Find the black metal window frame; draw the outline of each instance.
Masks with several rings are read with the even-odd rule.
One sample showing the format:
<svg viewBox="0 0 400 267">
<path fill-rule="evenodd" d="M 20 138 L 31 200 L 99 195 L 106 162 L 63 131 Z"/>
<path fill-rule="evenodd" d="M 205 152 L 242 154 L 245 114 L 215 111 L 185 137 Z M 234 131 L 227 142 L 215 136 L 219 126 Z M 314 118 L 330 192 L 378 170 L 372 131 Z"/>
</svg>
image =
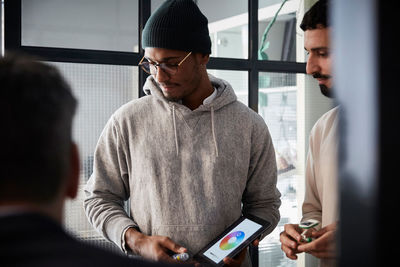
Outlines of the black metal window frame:
<svg viewBox="0 0 400 267">
<path fill-rule="evenodd" d="M 13 50 L 20 51 L 40 57 L 48 61 L 57 62 L 103 64 L 133 66 L 137 65 L 143 56 L 144 52 L 141 46 L 141 34 L 145 24 L 151 13 L 151 1 L 147 0 L 138 0 L 139 52 L 125 52 L 83 49 L 42 47 L 34 46 L 22 46 L 21 39 L 22 0 L 13 0 L 4 2 L 5 28 L 5 52 Z M 243 71 L 248 71 L 248 106 L 257 112 L 258 110 L 258 88 L 259 72 L 305 73 L 305 63 L 281 61 L 271 61 L 259 60 L 257 52 L 258 48 L 258 0 L 248 0 L 248 6 L 249 18 L 248 25 L 249 29 L 248 44 L 249 49 L 248 54 L 248 59 L 223 58 L 219 57 L 211 57 L 206 68 L 213 69 Z M 139 97 L 143 96 L 142 87 L 147 75 L 140 69 L 138 80 L 138 93 Z"/>
<path fill-rule="evenodd" d="M 21 51 L 25 53 L 37 56 L 47 61 L 54 62 L 84 63 L 93 64 L 103 64 L 129 66 L 136 66 L 144 55 L 144 51 L 141 46 L 141 39 L 142 31 L 147 20 L 151 14 L 151 1 L 147 0 L 138 0 L 139 52 L 125 52 L 84 49 L 42 47 L 36 46 L 25 46 L 21 44 L 22 27 L 22 0 L 9 0 L 4 2 L 4 18 L 5 26 L 4 30 L 5 44 L 5 52 L 10 51 Z M 207 66 L 208 69 L 243 71 L 248 71 L 248 106 L 255 111 L 258 111 L 259 72 L 306 73 L 306 63 L 282 61 L 267 61 L 258 59 L 258 16 L 259 0 L 248 0 L 248 59 L 225 58 L 219 57 L 211 57 Z M 138 81 L 138 94 L 140 98 L 144 95 L 141 89 L 145 81 L 147 74 L 139 68 Z M 250 248 L 251 256 L 254 266 L 258 266 L 258 248 Z"/>
</svg>

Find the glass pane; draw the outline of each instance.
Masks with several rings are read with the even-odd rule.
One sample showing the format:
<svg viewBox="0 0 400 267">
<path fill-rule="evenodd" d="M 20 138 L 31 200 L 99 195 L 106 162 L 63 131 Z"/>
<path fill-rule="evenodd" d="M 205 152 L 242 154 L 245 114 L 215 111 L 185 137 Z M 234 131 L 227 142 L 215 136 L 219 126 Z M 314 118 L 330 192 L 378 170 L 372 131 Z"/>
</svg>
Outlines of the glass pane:
<svg viewBox="0 0 400 267">
<path fill-rule="evenodd" d="M 241 58 L 248 59 L 248 1 L 217 0 L 202 0 L 200 1 L 196 1 L 201 11 L 208 19 L 210 36 L 212 44 L 212 57 Z M 163 0 L 151 0 L 152 12 L 162 4 Z"/>
<path fill-rule="evenodd" d="M 282 195 L 281 198 L 282 204 L 280 208 L 281 219 L 274 231 L 261 241 L 259 247 L 259 266 L 296 266 L 296 261 L 288 259 L 281 249 L 281 244 L 279 238 L 279 234 L 283 229 L 285 223 L 298 223 L 299 219 L 298 214 L 298 180 L 302 179 L 301 174 L 302 166 L 297 165 L 301 163 L 297 159 L 297 77 L 305 74 L 285 73 L 260 73 L 259 78 L 259 113 L 264 119 L 268 127 L 271 134 L 275 149 L 277 158 L 278 178 L 277 186 Z"/>
<path fill-rule="evenodd" d="M 111 1 L 105 0 L 22 0 L 22 45 L 29 46 L 88 49 L 131 52 L 138 52 L 138 0 L 115 0 Z"/>
<path fill-rule="evenodd" d="M 239 101 L 240 101 L 247 106 L 248 104 L 248 72 L 246 71 L 239 71 L 217 70 L 209 69 L 208 72 L 209 73 L 218 78 L 224 79 L 226 81 L 232 86 Z"/>
<path fill-rule="evenodd" d="M 298 36 L 303 36 L 302 31 L 297 24 L 297 16 L 300 5 L 300 0 L 290 0 L 286 1 L 278 0 L 260 0 L 258 13 L 259 19 L 259 37 L 258 41 L 259 45 L 258 58 L 262 60 L 295 61 L 304 62 L 304 53 L 303 44 L 300 37 L 299 39 L 295 32 L 302 32 Z M 298 52 L 296 45 L 300 45 L 301 46 Z M 298 57 L 297 53 L 301 53 Z"/>
<path fill-rule="evenodd" d="M 94 229 L 89 223 L 83 209 L 83 204 L 84 194 L 83 189 L 93 170 L 93 158 L 94 150 L 100 135 L 106 123 L 115 110 L 116 110 L 122 105 L 133 99 L 137 98 L 138 92 L 137 87 L 138 67 L 87 64 L 65 63 L 51 63 L 58 67 L 61 72 L 72 87 L 74 93 L 78 100 L 78 109 L 74 119 L 73 132 L 73 137 L 79 146 L 81 163 L 80 184 L 77 198 L 67 201 L 64 213 L 64 220 L 66 227 L 72 234 L 85 241 L 91 242 L 98 246 L 109 248 L 119 251 L 112 243 L 107 241 L 98 233 Z"/>
</svg>

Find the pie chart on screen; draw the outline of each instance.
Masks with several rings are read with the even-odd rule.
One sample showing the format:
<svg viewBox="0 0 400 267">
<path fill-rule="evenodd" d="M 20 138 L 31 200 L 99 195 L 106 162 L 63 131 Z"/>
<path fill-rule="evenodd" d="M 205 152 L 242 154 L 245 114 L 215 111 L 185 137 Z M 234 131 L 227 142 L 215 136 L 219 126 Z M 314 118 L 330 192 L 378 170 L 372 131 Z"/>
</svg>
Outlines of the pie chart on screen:
<svg viewBox="0 0 400 267">
<path fill-rule="evenodd" d="M 233 248 L 240 244 L 242 240 L 243 240 L 245 236 L 244 232 L 240 231 L 235 231 L 237 232 L 233 232 L 226 236 L 220 243 L 219 247 L 223 250 L 228 250 Z"/>
</svg>

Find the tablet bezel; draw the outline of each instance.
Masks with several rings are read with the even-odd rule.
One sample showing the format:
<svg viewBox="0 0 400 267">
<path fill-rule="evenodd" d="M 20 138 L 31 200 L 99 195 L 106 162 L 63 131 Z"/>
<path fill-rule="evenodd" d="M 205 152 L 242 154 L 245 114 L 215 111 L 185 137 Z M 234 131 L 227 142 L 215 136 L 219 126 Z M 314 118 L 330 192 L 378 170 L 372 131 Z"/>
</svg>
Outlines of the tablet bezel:
<svg viewBox="0 0 400 267">
<path fill-rule="evenodd" d="M 267 221 L 256 216 L 249 214 L 245 214 L 247 215 L 243 215 L 227 228 L 219 235 L 215 238 L 202 249 L 194 256 L 194 260 L 204 261 L 215 266 L 221 266 L 224 264 L 223 259 L 220 262 L 216 263 L 203 254 L 217 242 L 242 222 L 246 218 L 260 225 L 263 226 L 232 251 L 226 256 L 231 258 L 235 256 L 252 242 L 258 237 L 264 233 L 265 231 L 271 227 L 271 223 Z"/>
</svg>

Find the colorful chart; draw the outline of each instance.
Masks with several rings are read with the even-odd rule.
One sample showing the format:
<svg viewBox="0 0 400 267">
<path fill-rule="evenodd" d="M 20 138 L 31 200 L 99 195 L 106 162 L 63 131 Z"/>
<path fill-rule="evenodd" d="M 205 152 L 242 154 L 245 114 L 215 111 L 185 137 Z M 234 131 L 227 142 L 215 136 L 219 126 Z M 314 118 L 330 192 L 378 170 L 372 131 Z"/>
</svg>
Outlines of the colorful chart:
<svg viewBox="0 0 400 267">
<path fill-rule="evenodd" d="M 240 231 L 236 231 L 236 232 L 231 233 L 224 238 L 220 243 L 219 247 L 223 250 L 228 250 L 233 248 L 240 244 L 242 240 L 243 240 L 245 236 L 244 232 Z"/>
</svg>

